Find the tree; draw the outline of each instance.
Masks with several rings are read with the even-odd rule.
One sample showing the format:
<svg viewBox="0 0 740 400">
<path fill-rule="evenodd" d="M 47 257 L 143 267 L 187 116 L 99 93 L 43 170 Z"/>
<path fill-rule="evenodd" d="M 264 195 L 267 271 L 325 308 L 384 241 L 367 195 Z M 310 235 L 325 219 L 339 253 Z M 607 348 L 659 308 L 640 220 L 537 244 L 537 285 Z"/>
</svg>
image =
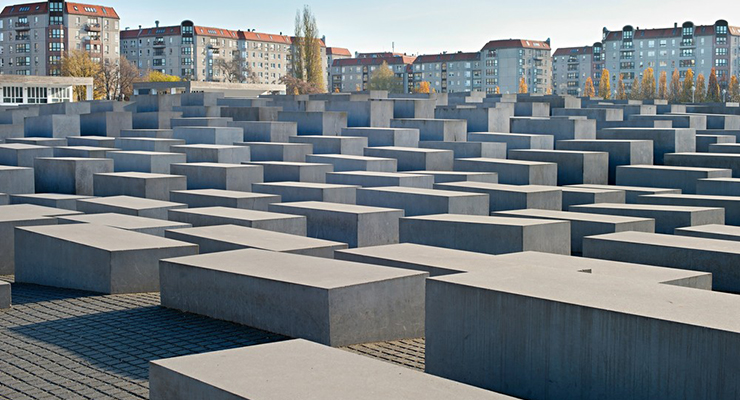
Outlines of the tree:
<svg viewBox="0 0 740 400">
<path fill-rule="evenodd" d="M 140 78 L 140 72 L 138 68 L 124 57 L 122 57 L 116 62 L 106 59 L 101 63 L 98 86 L 99 85 L 105 99 L 110 100 L 122 100 L 129 99 L 133 94 L 133 83 Z"/>
<path fill-rule="evenodd" d="M 720 87 L 717 79 L 716 72 L 715 68 L 712 68 L 709 78 L 706 99 L 707 102 L 721 102 L 720 91 Z"/>
<path fill-rule="evenodd" d="M 524 77 L 521 77 L 518 88 L 518 93 L 528 93 L 528 86 Z"/>
<path fill-rule="evenodd" d="M 431 93 L 430 87 L 430 83 L 426 81 L 423 81 L 416 85 L 413 91 L 415 93 L 422 93 L 427 94 Z"/>
<path fill-rule="evenodd" d="M 224 76 L 224 82 L 239 83 L 257 83 L 258 81 L 257 75 L 252 70 L 248 62 L 242 57 L 242 53 L 237 50 L 232 53 L 232 58 L 228 61 L 223 58 L 219 58 L 214 61 L 214 68 Z"/>
<path fill-rule="evenodd" d="M 661 71 L 659 80 L 658 91 L 658 98 L 664 100 L 668 99 L 667 79 L 667 75 L 666 71 Z"/>
<path fill-rule="evenodd" d="M 629 99 L 634 100 L 638 100 L 642 98 L 642 91 L 640 87 L 640 81 L 639 77 L 636 76 L 633 81 L 631 87 L 629 95 Z"/>
<path fill-rule="evenodd" d="M 623 79 L 623 75 L 620 73 L 617 85 L 617 100 L 627 100 L 627 96 L 625 86 Z"/>
<path fill-rule="evenodd" d="M 595 96 L 595 89 L 593 83 L 592 77 L 588 77 L 586 80 L 584 87 L 584 91 L 583 95 L 590 98 Z"/>
<path fill-rule="evenodd" d="M 653 68 L 647 68 L 643 73 L 641 92 L 642 92 L 642 99 L 647 100 L 652 100 L 656 98 L 656 83 Z"/>
<path fill-rule="evenodd" d="M 734 102 L 740 102 L 740 84 L 736 75 L 731 76 L 731 77 L 728 89 L 728 96 L 729 101 Z"/>
<path fill-rule="evenodd" d="M 601 75 L 598 94 L 604 99 L 611 99 L 610 77 L 610 73 L 608 69 L 603 69 Z"/>
<path fill-rule="evenodd" d="M 385 90 L 391 93 L 402 93 L 403 84 L 400 78 L 396 76 L 396 75 L 384 60 L 383 63 L 374 71 L 372 73 L 370 77 L 368 86 L 370 90 Z"/>
<path fill-rule="evenodd" d="M 696 80 L 696 88 L 695 97 L 693 101 L 699 103 L 703 103 L 705 100 L 705 96 L 706 88 L 705 79 L 703 74 L 698 74 Z"/>
<path fill-rule="evenodd" d="M 296 12 L 293 63 L 293 77 L 297 79 L 312 84 L 306 87 L 311 87 L 324 88 L 323 58 L 321 54 L 321 42 L 315 17 L 311 11 L 309 6 L 305 5 L 302 14 L 300 9 Z M 298 85 L 302 87 L 305 85 Z"/>
<path fill-rule="evenodd" d="M 155 70 L 151 70 L 145 75 L 144 81 L 149 82 L 177 82 L 183 80 L 179 77 L 175 76 L 166 74 Z"/>
<path fill-rule="evenodd" d="M 677 69 L 674 69 L 671 79 L 670 84 L 668 96 L 669 101 L 675 103 L 679 102 L 681 97 L 681 86 L 679 73 Z"/>
<path fill-rule="evenodd" d="M 95 89 L 93 96 L 96 100 L 105 98 L 105 86 L 101 80 L 101 64 L 92 60 L 89 53 L 81 50 L 73 50 L 64 54 L 61 61 L 61 75 L 71 77 L 93 77 Z M 76 100 L 86 100 L 86 88 L 83 86 L 73 88 Z"/>
<path fill-rule="evenodd" d="M 498 86 L 496 86 L 494 90 L 494 94 L 500 94 L 500 87 Z M 733 77 L 734 79 L 734 76 Z"/>
<path fill-rule="evenodd" d="M 694 75 L 692 69 L 688 69 L 684 78 L 681 92 L 681 96 L 680 101 L 685 103 L 692 102 L 694 97 L 693 88 L 694 90 Z"/>
<path fill-rule="evenodd" d="M 289 75 L 286 75 L 279 79 L 279 83 L 286 85 L 286 93 L 294 95 L 305 94 L 313 94 L 324 93 L 326 89 L 322 87 L 319 87 L 312 83 L 304 81 Z M 358 84 L 356 88 L 358 92 L 360 89 L 359 85 Z"/>
</svg>

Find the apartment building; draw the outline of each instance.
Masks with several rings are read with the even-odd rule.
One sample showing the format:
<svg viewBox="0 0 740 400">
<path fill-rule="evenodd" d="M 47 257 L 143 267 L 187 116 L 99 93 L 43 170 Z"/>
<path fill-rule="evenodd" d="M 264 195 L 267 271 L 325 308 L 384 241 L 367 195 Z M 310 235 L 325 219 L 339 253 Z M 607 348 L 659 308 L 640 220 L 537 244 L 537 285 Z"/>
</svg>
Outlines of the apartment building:
<svg viewBox="0 0 740 400">
<path fill-rule="evenodd" d="M 422 81 L 427 81 L 435 91 L 445 93 L 478 91 L 495 94 L 497 87 L 500 93 L 517 93 L 520 80 L 523 76 L 531 93 L 547 93 L 552 87 L 552 64 L 549 41 L 538 41 L 515 39 L 489 41 L 480 51 L 435 54 L 410 57 L 395 53 L 371 53 L 372 56 L 362 54 L 355 58 L 333 61 L 331 73 L 333 89 L 339 88 L 343 91 L 352 91 L 365 88 L 366 76 L 385 60 L 398 76 L 403 79 L 405 91 L 410 92 Z"/>
<path fill-rule="evenodd" d="M 327 47 L 326 50 L 327 67 L 326 72 L 326 77 L 327 91 L 332 92 L 333 90 L 331 78 L 331 70 L 329 67 L 333 65 L 333 60 L 352 58 L 352 55 L 349 50 L 345 48 L 335 47 Z"/>
<path fill-rule="evenodd" d="M 248 66 L 256 77 L 257 83 L 270 84 L 278 83 L 282 77 L 292 72 L 291 61 L 295 51 L 292 37 L 281 34 L 258 33 L 252 30 L 244 31 L 198 26 L 188 19 L 177 26 L 161 26 L 156 22 L 155 27 L 123 30 L 120 35 L 123 54 L 143 70 L 155 70 L 188 80 L 207 81 L 226 81 L 226 76 L 218 67 L 218 60 L 231 61 L 239 58 L 245 70 Z M 326 71 L 326 48 L 321 40 L 321 48 L 324 71 Z"/>
<path fill-rule="evenodd" d="M 46 75 L 55 76 L 60 75 L 61 58 L 64 52 L 72 50 L 84 50 L 89 52 L 93 60 L 99 62 L 106 59 L 117 61 L 120 55 L 119 36 L 119 16 L 112 7 L 67 2 L 63 0 L 51 0 L 43 2 L 11 5 L 6 6 L 0 14 L 0 74 L 29 75 Z"/>
<path fill-rule="evenodd" d="M 329 72 L 331 85 L 331 91 L 349 92 L 367 90 L 368 86 L 369 80 L 373 72 L 385 62 L 402 82 L 405 92 L 409 87 L 409 82 L 410 68 L 416 57 L 403 55 L 399 53 L 384 53 L 365 53 L 359 54 L 354 58 L 334 59 Z"/>
<path fill-rule="evenodd" d="M 594 86 L 597 86 L 595 75 L 594 49 L 596 48 L 600 51 L 601 47 L 589 46 L 582 47 L 559 48 L 553 54 L 553 93 L 559 95 L 580 95 L 584 88 L 587 78 L 591 77 L 594 82 Z"/>
<path fill-rule="evenodd" d="M 722 87 L 725 88 L 731 76 L 740 73 L 740 27 L 729 26 L 726 20 L 718 20 L 712 25 L 696 25 L 692 22 L 676 23 L 672 28 L 642 29 L 628 25 L 617 31 L 603 30 L 604 67 L 610 71 L 612 88 L 614 88 L 620 74 L 623 78 L 628 91 L 635 77 L 641 78 L 644 70 L 653 67 L 655 77 L 659 80 L 660 73 L 665 70 L 669 81 L 673 70 L 677 68 L 682 79 L 691 68 L 695 75 L 702 74 L 708 78 L 712 68 L 716 68 L 717 77 Z"/>
</svg>

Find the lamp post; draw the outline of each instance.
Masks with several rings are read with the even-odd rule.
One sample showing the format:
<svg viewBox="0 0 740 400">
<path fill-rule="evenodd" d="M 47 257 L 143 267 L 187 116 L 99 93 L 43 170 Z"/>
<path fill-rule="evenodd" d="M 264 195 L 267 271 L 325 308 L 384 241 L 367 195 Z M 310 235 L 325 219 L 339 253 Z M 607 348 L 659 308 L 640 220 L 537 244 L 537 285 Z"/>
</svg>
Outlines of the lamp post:
<svg viewBox="0 0 740 400">
<path fill-rule="evenodd" d="M 613 96 L 614 100 L 617 100 L 617 93 L 618 93 L 616 89 L 613 92 Z"/>
<path fill-rule="evenodd" d="M 722 91 L 723 97 L 723 102 L 726 102 L 726 97 L 727 89 L 723 89 Z"/>
<path fill-rule="evenodd" d="M 579 86 L 578 91 L 578 97 L 581 97 L 581 89 Z"/>
<path fill-rule="evenodd" d="M 696 87 L 694 86 L 693 85 L 691 89 L 692 91 L 692 103 L 696 102 L 695 101 L 695 97 Z"/>
</svg>

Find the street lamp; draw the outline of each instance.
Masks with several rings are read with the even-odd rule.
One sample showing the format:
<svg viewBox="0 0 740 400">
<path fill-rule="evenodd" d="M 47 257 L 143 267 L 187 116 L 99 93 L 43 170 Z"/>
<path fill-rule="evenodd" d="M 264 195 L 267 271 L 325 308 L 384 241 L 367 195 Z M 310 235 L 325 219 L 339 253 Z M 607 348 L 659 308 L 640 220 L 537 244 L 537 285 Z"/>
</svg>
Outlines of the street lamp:
<svg viewBox="0 0 740 400">
<path fill-rule="evenodd" d="M 695 97 L 696 87 L 694 86 L 693 85 L 691 89 L 692 91 L 692 103 L 696 102 L 695 101 Z"/>
<path fill-rule="evenodd" d="M 581 97 L 581 88 L 579 87 L 577 91 L 578 91 L 578 97 Z"/>
<path fill-rule="evenodd" d="M 723 97 L 723 102 L 726 102 L 726 97 L 727 89 L 723 89 L 722 91 Z"/>
<path fill-rule="evenodd" d="M 613 92 L 613 97 L 616 101 L 617 99 L 617 93 L 618 93 L 616 89 Z"/>
</svg>

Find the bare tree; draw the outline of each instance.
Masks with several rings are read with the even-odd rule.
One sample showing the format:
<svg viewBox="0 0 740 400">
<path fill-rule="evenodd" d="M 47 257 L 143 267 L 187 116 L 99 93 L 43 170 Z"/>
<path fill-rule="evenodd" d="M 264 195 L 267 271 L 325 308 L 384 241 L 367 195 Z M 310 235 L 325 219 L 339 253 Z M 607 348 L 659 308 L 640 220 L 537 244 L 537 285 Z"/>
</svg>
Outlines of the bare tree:
<svg viewBox="0 0 740 400">
<path fill-rule="evenodd" d="M 102 97 L 108 100 L 124 100 L 130 98 L 133 93 L 133 82 L 139 79 L 139 69 L 124 57 L 121 57 L 117 62 L 109 59 L 104 59 L 101 63 L 98 82 L 99 88 L 103 94 Z"/>
<path fill-rule="evenodd" d="M 251 70 L 251 66 L 249 64 L 242 56 L 241 51 L 234 51 L 230 60 L 227 60 L 220 58 L 214 61 L 214 68 L 221 72 L 224 77 L 224 82 L 241 83 L 257 83 L 258 81 L 256 74 Z"/>
</svg>

